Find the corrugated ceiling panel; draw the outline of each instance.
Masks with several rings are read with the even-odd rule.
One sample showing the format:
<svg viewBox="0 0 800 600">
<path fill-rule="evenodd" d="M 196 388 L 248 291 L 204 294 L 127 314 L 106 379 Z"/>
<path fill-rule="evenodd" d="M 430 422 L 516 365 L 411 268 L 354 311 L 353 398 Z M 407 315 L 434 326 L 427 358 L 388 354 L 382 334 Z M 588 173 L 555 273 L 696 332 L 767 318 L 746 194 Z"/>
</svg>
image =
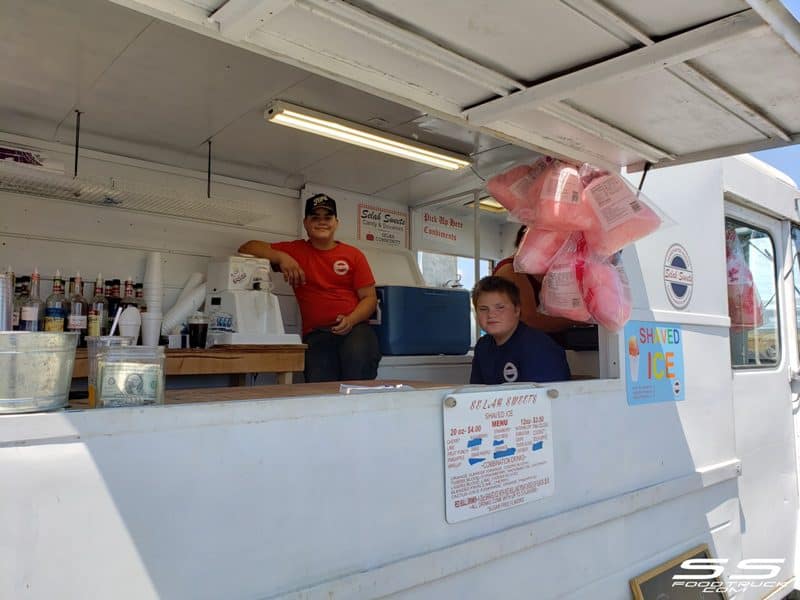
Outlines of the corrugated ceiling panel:
<svg viewBox="0 0 800 600">
<path fill-rule="evenodd" d="M 342 144 L 342 150 L 305 169 L 304 174 L 308 181 L 365 194 L 372 194 L 392 183 L 406 180 L 434 168 L 426 165 L 374 152 L 369 150 Z M 313 134 L 304 134 L 314 138 Z"/>
<path fill-rule="evenodd" d="M 623 164 L 630 160 L 638 160 L 638 155 L 620 148 L 613 143 L 605 141 L 597 137 L 588 138 L 584 132 L 571 125 L 537 110 L 530 110 L 521 112 L 506 120 L 518 128 L 534 133 L 537 142 L 543 147 L 560 148 L 563 156 L 581 156 L 584 160 L 596 162 L 600 164 L 608 163 Z M 574 154 L 569 151 L 574 150 Z"/>
<path fill-rule="evenodd" d="M 0 14 L 0 54 L 3 66 L 0 78 L 0 122 L 5 130 L 15 132 L 18 114 L 51 120 L 51 136 L 59 122 L 90 95 L 91 87 L 117 55 L 153 20 L 149 17 L 108 3 L 104 0 L 86 0 L 66 6 L 61 0 L 4 2 Z"/>
<path fill-rule="evenodd" d="M 749 8 L 748 4 L 741 0 L 703 0 L 699 2 L 687 1 L 675 1 L 659 2 L 636 0 L 604 0 L 603 4 L 631 22 L 642 27 L 650 37 L 661 37 L 694 27 Z"/>
<path fill-rule="evenodd" d="M 465 56 L 521 81 L 533 81 L 557 72 L 625 49 L 626 45 L 600 29 L 567 6 L 556 0 L 539 0 L 531 2 L 465 2 L 461 0 L 438 0 L 434 2 L 409 2 L 404 0 L 353 1 L 368 11 L 389 15 L 411 30 L 418 32 Z"/>
<path fill-rule="evenodd" d="M 410 60 L 408 56 L 400 54 L 379 42 L 362 36 L 346 28 L 340 27 L 299 8 L 289 7 L 269 20 L 258 31 L 264 34 L 295 41 L 301 45 L 309 45 L 316 51 L 334 57 L 346 57 L 348 61 L 357 62 L 388 80 L 393 80 L 427 90 L 436 90 L 445 101 L 461 106 L 465 106 L 488 97 L 491 93 L 472 82 L 421 61 Z"/>
<path fill-rule="evenodd" d="M 725 146 L 764 138 L 761 134 L 720 108 L 704 96 L 668 72 L 661 71 L 651 73 L 623 83 L 599 85 L 569 99 L 575 106 L 625 130 L 629 133 L 673 153 L 682 154 L 719 146 Z"/>
<path fill-rule="evenodd" d="M 84 124 L 87 130 L 110 132 L 119 137 L 190 149 L 199 145 L 247 112 L 266 103 L 268 99 L 282 90 L 308 77 L 307 73 L 285 64 L 267 60 L 252 53 L 158 21 L 146 30 L 109 68 L 82 105 L 87 114 Z"/>
<path fill-rule="evenodd" d="M 800 132 L 800 56 L 788 51 L 786 43 L 775 36 L 765 36 L 750 40 L 746 47 L 734 54 L 722 51 L 704 56 L 694 62 L 714 79 L 725 81 L 726 85 L 740 95 L 750 104 L 771 114 L 777 122 L 790 132 Z"/>
</svg>

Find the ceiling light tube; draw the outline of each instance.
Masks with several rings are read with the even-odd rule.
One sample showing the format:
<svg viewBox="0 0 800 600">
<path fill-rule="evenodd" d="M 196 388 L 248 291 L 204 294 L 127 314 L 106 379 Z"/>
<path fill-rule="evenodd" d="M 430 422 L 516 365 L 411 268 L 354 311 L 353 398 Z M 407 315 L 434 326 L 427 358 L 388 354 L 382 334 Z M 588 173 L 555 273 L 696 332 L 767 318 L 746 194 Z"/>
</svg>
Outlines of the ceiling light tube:
<svg viewBox="0 0 800 600">
<path fill-rule="evenodd" d="M 501 205 L 497 200 L 490 196 L 483 198 L 479 201 L 479 208 L 488 212 L 499 213 L 506 212 L 506 208 Z M 466 203 L 463 205 L 471 207 L 474 205 L 474 201 L 470 201 Z"/>
<path fill-rule="evenodd" d="M 268 121 L 384 153 L 448 170 L 455 170 L 468 166 L 470 162 L 467 157 L 415 142 L 365 126 L 308 109 L 299 107 L 281 101 L 277 101 L 267 106 L 264 117 Z"/>
</svg>

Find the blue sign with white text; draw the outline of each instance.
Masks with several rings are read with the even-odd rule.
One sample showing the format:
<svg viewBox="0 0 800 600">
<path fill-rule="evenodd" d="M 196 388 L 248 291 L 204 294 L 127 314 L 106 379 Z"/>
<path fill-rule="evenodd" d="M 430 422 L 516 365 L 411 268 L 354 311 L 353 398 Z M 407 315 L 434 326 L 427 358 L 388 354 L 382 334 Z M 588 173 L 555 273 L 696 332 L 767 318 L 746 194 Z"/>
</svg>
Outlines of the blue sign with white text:
<svg viewBox="0 0 800 600">
<path fill-rule="evenodd" d="M 625 353 L 625 373 L 627 401 L 630 405 L 685 400 L 685 390 L 682 331 L 680 325 L 637 321 L 630 321 L 624 327 Z"/>
</svg>

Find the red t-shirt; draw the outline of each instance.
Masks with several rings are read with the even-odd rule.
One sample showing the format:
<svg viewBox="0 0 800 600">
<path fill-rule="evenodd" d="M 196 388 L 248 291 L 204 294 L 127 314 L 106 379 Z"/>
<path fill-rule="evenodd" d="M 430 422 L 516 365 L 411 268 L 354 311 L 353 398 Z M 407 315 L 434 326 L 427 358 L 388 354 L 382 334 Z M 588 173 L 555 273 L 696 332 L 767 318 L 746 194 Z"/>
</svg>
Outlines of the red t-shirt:
<svg viewBox="0 0 800 600">
<path fill-rule="evenodd" d="M 357 290 L 375 284 L 374 276 L 364 255 L 359 249 L 339 241 L 331 250 L 317 250 L 306 240 L 297 240 L 290 242 L 271 243 L 272 248 L 284 252 L 296 260 L 305 273 L 306 283 L 295 287 L 295 293 L 300 309 L 303 325 L 303 336 L 316 328 L 328 328 L 335 324 L 337 315 L 348 315 L 353 311 L 359 302 Z"/>
</svg>

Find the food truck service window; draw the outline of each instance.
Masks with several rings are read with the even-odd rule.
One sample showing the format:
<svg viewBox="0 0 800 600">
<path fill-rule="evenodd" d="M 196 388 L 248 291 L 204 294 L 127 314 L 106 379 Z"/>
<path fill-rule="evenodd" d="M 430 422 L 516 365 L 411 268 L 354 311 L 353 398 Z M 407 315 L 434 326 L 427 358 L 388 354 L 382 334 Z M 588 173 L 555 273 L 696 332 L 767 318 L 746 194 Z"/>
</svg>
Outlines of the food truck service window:
<svg viewBox="0 0 800 600">
<path fill-rule="evenodd" d="M 780 345 L 775 254 L 773 241 L 767 232 L 732 219 L 726 219 L 726 253 L 728 309 L 731 322 L 730 338 L 731 360 L 733 368 L 768 368 L 777 365 L 780 359 Z"/>
</svg>

